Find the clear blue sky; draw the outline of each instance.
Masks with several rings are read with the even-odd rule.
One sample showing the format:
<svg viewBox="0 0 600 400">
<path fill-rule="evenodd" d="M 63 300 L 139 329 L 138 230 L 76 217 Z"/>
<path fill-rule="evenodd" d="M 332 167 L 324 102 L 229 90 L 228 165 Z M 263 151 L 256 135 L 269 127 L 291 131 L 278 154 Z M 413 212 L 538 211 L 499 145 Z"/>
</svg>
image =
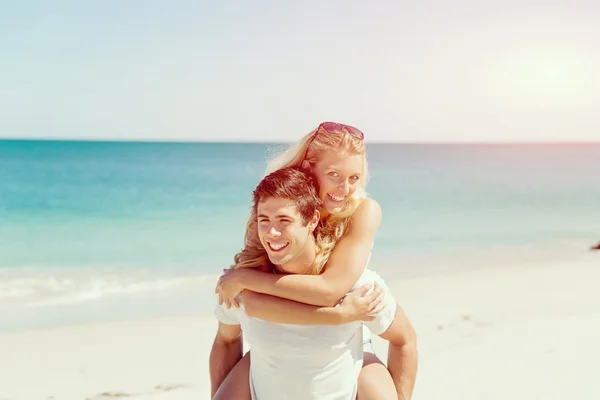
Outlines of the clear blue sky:
<svg viewBox="0 0 600 400">
<path fill-rule="evenodd" d="M 370 141 L 523 141 L 600 140 L 600 3 L 593 1 L 449 1 L 445 0 L 413 1 L 212 1 L 25 1 L 4 2 L 0 10 L 0 137 L 33 138 L 159 139 L 188 140 L 295 140 L 323 120 L 343 121 L 363 129 Z"/>
</svg>

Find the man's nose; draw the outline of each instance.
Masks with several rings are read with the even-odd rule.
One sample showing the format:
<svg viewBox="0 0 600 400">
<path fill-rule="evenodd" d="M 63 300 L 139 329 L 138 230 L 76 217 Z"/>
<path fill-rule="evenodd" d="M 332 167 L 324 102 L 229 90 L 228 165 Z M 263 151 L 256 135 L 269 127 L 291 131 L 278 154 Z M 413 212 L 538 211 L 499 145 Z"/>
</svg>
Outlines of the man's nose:
<svg viewBox="0 0 600 400">
<path fill-rule="evenodd" d="M 272 226 L 269 231 L 269 235 L 275 237 L 279 236 L 282 234 L 273 226 Z"/>
</svg>

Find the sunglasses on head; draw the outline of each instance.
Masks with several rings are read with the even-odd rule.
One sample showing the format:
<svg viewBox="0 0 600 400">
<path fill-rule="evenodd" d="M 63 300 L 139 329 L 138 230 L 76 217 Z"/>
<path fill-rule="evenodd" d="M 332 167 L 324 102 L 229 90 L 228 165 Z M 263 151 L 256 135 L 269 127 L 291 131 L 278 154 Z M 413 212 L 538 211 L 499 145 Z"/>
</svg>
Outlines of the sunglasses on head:
<svg viewBox="0 0 600 400">
<path fill-rule="evenodd" d="M 322 128 L 326 132 L 332 134 L 339 134 L 344 133 L 344 131 L 361 140 L 364 140 L 364 136 L 363 132 L 356 128 L 351 126 L 334 122 L 322 122 L 318 127 L 315 133 L 315 137 Z"/>
</svg>

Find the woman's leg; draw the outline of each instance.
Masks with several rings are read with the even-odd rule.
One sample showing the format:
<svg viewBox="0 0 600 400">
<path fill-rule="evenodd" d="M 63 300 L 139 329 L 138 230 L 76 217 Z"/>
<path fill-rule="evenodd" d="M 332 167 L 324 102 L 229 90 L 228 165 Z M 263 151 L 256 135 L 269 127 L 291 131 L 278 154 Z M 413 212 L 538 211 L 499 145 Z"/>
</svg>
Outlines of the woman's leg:
<svg viewBox="0 0 600 400">
<path fill-rule="evenodd" d="M 229 400 L 233 399 L 240 400 L 251 400 L 249 380 L 250 354 L 248 351 L 244 356 L 234 367 L 227 376 L 219 388 L 212 400 Z"/>
<path fill-rule="evenodd" d="M 364 351 L 364 357 L 363 366 L 358 378 L 358 393 L 357 400 L 397 400 L 398 397 L 394 383 L 390 374 L 383 362 L 372 352 Z"/>
<path fill-rule="evenodd" d="M 372 342 L 372 336 L 370 331 L 363 325 L 362 329 L 363 339 L 363 365 L 358 378 L 358 391 L 357 400 L 397 400 L 398 396 L 396 390 L 395 385 L 387 368 L 379 358 L 375 354 Z"/>
</svg>

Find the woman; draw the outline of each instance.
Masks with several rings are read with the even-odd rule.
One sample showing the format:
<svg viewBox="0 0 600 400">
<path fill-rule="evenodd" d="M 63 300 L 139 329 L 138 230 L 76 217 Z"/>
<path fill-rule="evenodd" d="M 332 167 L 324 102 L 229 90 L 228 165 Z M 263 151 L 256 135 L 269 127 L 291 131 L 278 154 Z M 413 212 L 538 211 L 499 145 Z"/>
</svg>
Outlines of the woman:
<svg viewBox="0 0 600 400">
<path fill-rule="evenodd" d="M 285 299 L 320 307 L 332 307 L 349 292 L 367 267 L 375 234 L 381 220 L 381 209 L 376 201 L 367 197 L 366 190 L 368 175 L 364 135 L 359 129 L 350 126 L 331 122 L 324 122 L 268 165 L 266 174 L 285 167 L 298 166 L 310 169 L 319 181 L 322 203 L 320 228 L 316 238 L 320 250 L 313 275 L 282 275 L 263 272 L 264 266 L 268 265 L 268 255 L 258 239 L 256 216 L 251 215 L 247 226 L 244 249 L 235 256 L 235 265 L 220 278 L 216 291 L 221 301 L 228 306 L 239 306 L 235 298 L 244 290 L 242 297 L 246 308 L 250 307 L 260 313 L 259 318 L 282 323 L 307 324 L 323 324 L 329 322 L 315 319 L 315 313 L 309 312 L 316 307 L 290 307 L 290 302 Z M 373 353 L 369 336 L 365 341 L 364 363 L 359 378 L 358 392 L 360 399 L 379 398 L 395 398 L 396 390 L 390 375 L 383 363 Z M 232 371 L 222 386 L 247 387 L 249 362 L 247 354 Z M 236 392 L 235 398 L 240 398 L 241 394 Z"/>
</svg>

